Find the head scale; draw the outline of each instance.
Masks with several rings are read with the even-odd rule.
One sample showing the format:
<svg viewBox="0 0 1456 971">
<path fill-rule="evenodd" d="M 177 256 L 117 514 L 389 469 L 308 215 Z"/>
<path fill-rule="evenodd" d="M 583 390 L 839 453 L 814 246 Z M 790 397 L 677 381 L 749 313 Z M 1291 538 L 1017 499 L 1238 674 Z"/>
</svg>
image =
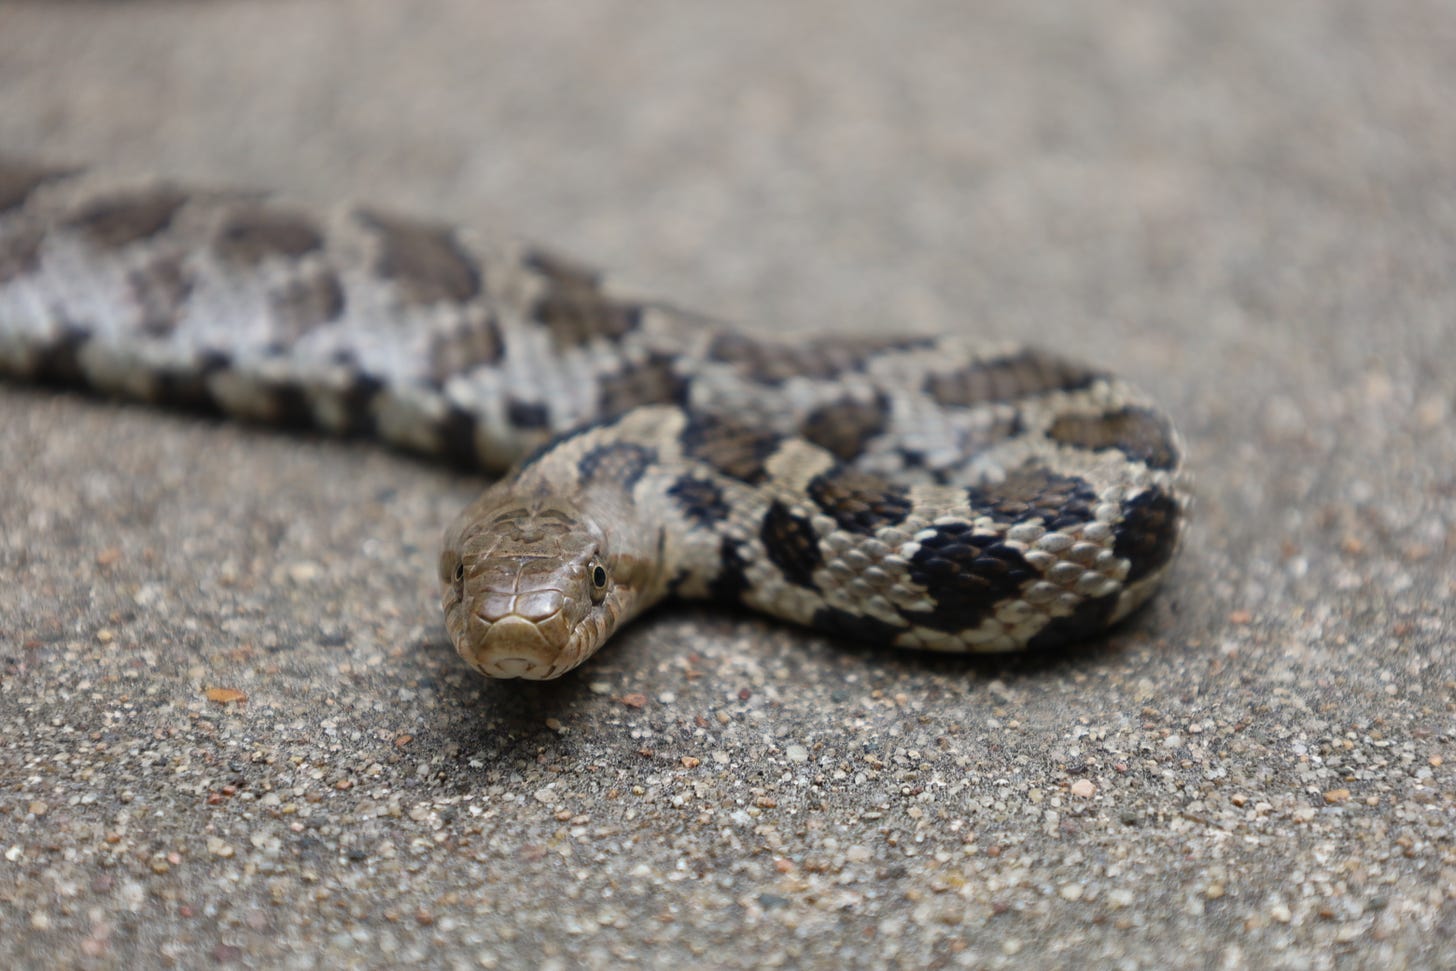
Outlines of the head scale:
<svg viewBox="0 0 1456 971">
<path fill-rule="evenodd" d="M 635 612 L 632 578 L 622 557 L 613 555 L 605 532 L 571 502 L 553 497 L 520 496 L 497 484 L 459 516 L 448 532 L 440 561 L 441 594 L 448 633 L 462 659 L 489 677 L 541 680 L 558 677 L 583 662 L 611 635 L 620 620 Z"/>
</svg>

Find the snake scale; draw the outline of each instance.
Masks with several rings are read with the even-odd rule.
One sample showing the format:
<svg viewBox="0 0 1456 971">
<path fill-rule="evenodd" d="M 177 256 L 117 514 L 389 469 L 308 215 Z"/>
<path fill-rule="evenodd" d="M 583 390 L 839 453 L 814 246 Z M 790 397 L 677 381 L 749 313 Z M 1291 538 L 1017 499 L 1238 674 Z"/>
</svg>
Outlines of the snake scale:
<svg viewBox="0 0 1456 971">
<path fill-rule="evenodd" d="M 791 342 L 753 336 L 632 292 L 548 251 L 367 207 L 322 212 L 254 192 L 189 190 L 163 181 L 122 182 L 100 173 L 0 159 L 0 373 L 16 379 L 74 383 L 134 400 L 217 410 L 240 418 L 374 436 L 392 445 L 504 474 L 448 528 L 438 567 L 446 629 L 462 658 L 492 677 L 555 678 L 583 662 L 624 622 L 666 596 L 723 600 L 847 638 L 938 651 L 998 652 L 1057 645 L 1094 636 L 1144 603 L 1168 571 L 1187 515 L 1179 440 L 1166 417 L 1138 392 L 1107 374 L 1028 347 L 932 336 L 815 337 Z"/>
</svg>

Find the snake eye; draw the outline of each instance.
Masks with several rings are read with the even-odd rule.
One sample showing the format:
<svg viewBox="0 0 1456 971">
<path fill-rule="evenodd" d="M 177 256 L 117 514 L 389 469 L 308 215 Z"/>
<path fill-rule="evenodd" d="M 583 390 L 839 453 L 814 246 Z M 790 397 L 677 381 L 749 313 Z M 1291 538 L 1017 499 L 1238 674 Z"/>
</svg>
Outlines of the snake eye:
<svg viewBox="0 0 1456 971">
<path fill-rule="evenodd" d="M 600 603 L 604 598 L 609 578 L 607 572 L 600 563 L 591 565 L 590 574 L 592 587 L 591 598 L 594 603 Z"/>
<path fill-rule="evenodd" d="M 463 562 L 458 562 L 455 568 L 454 575 L 454 583 L 458 585 L 462 584 L 464 579 L 464 569 Z"/>
</svg>

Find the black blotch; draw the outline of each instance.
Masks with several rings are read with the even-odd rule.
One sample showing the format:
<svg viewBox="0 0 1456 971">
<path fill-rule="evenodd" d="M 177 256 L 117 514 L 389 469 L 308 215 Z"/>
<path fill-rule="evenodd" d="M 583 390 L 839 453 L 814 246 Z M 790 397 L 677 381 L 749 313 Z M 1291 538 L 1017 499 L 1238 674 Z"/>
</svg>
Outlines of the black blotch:
<svg viewBox="0 0 1456 971">
<path fill-rule="evenodd" d="M 933 629 L 951 631 L 976 627 L 993 614 L 997 604 L 1018 592 L 1024 583 L 1039 576 L 1016 550 L 1004 545 L 996 535 L 977 534 L 968 522 L 937 526 L 933 535 L 923 541 L 910 561 L 909 574 L 912 581 L 922 586 L 938 606 L 932 611 L 901 612 L 910 621 Z"/>
<path fill-rule="evenodd" d="M 868 536 L 884 526 L 898 525 L 908 516 L 911 506 L 907 489 L 873 476 L 846 470 L 833 470 L 814 477 L 809 483 L 808 494 L 819 508 L 834 519 L 841 529 Z"/>
<path fill-rule="evenodd" d="M 79 352 L 91 337 L 86 327 L 72 325 L 63 329 L 56 339 L 42 349 L 34 365 L 34 377 L 40 381 L 73 385 L 85 383 L 83 370 L 79 361 Z"/>
<path fill-rule="evenodd" d="M 813 580 L 813 571 L 824 563 L 817 536 L 809 520 L 795 514 L 779 501 L 775 500 L 764 517 L 760 534 L 767 558 L 778 567 L 790 583 L 812 590 L 817 589 Z"/>
<path fill-rule="evenodd" d="M 711 481 L 693 476 L 686 475 L 679 478 L 668 490 L 668 495 L 676 501 L 683 514 L 701 526 L 711 527 L 726 520 L 732 512 L 725 500 L 721 489 Z"/>
<path fill-rule="evenodd" d="M 720 549 L 720 570 L 709 585 L 709 594 L 713 599 L 724 602 L 740 603 L 749 583 L 746 573 L 748 563 L 742 554 L 742 543 L 727 537 L 722 537 Z"/>
<path fill-rule="evenodd" d="M 1040 631 L 1027 642 L 1027 649 L 1033 651 L 1060 647 L 1095 637 L 1105 630 L 1119 598 L 1117 593 L 1099 598 L 1082 600 L 1069 616 L 1054 618 Z"/>
<path fill-rule="evenodd" d="M 201 354 L 196 368 L 180 372 L 162 372 L 155 375 L 157 403 L 173 407 L 222 413 L 222 408 L 213 398 L 207 386 L 207 379 L 216 372 L 227 368 L 231 364 L 228 356 L 218 350 Z"/>
<path fill-rule="evenodd" d="M 383 390 L 384 385 L 381 379 L 373 375 L 361 373 L 356 376 L 350 386 L 342 395 L 344 411 L 349 417 L 350 422 L 344 433 L 348 435 L 377 436 L 377 423 L 374 410 L 371 406 L 374 398 Z"/>
<path fill-rule="evenodd" d="M 283 427 L 296 428 L 310 427 L 313 422 L 313 414 L 307 395 L 301 385 L 289 383 L 272 386 L 267 392 L 273 405 L 270 423 Z"/>
<path fill-rule="evenodd" d="M 816 611 L 810 621 L 810 626 L 838 637 L 884 646 L 890 645 L 905 628 L 869 616 L 856 614 L 831 607 L 823 607 Z"/>
<path fill-rule="evenodd" d="M 614 442 L 595 447 L 582 456 L 578 464 L 578 473 L 585 483 L 590 484 L 597 476 L 601 475 L 630 489 L 639 481 L 649 466 L 657 460 L 657 454 L 654 449 L 630 443 Z"/>
<path fill-rule="evenodd" d="M 453 406 L 438 425 L 438 439 L 442 456 L 447 461 L 462 467 L 476 467 L 480 464 L 475 437 L 477 423 L 475 417 L 458 406 Z"/>
<path fill-rule="evenodd" d="M 1002 482 L 989 486 L 971 486 L 965 490 L 971 509 L 1010 524 L 1026 522 L 1039 517 L 1049 530 L 1059 530 L 1093 520 L 1097 496 L 1091 484 L 1079 477 L 1065 476 L 1037 466 L 1024 466 L 1011 471 Z"/>
<path fill-rule="evenodd" d="M 590 424 L 578 426 L 546 440 L 526 455 L 518 465 L 518 470 L 522 470 L 538 461 L 558 447 L 580 436 L 600 430 L 613 427 L 619 419 L 613 418 L 597 424 Z"/>
<path fill-rule="evenodd" d="M 550 422 L 549 413 L 545 404 L 536 402 L 528 402 L 512 398 L 507 401 L 506 405 L 507 419 L 514 427 L 522 429 L 539 429 L 548 427 Z"/>
<path fill-rule="evenodd" d="M 1176 550 L 1179 527 L 1179 509 L 1175 500 L 1163 490 L 1155 486 L 1122 503 L 1123 522 L 1119 525 L 1113 550 L 1116 555 L 1130 560 L 1130 568 L 1126 583 L 1132 583 L 1166 565 Z"/>
</svg>

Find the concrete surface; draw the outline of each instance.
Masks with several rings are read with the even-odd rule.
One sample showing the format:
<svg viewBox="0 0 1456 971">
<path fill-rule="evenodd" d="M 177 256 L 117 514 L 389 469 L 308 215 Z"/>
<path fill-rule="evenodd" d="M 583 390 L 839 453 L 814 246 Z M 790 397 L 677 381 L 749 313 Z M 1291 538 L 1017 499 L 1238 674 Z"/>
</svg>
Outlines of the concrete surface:
<svg viewBox="0 0 1456 971">
<path fill-rule="evenodd" d="M 364 198 L 544 239 L 694 305 L 769 328 L 954 329 L 1035 338 L 1119 369 L 1164 400 L 1185 430 L 1199 484 L 1198 519 L 1166 597 L 1107 642 L 1041 663 L 978 664 L 856 649 L 726 612 L 679 608 L 644 621 L 576 677 L 547 687 L 484 683 L 445 646 L 430 580 L 438 529 L 479 483 L 356 443 L 329 443 L 26 388 L 0 388 L 0 967 L 513 967 L 1434 967 L 1456 963 L 1456 651 L 1450 631 L 1456 610 L 1456 8 L 1437 1 L 1377 5 L 1354 0 L 1116 3 L 640 2 L 10 2 L 0 5 L 0 145 L 7 151 L 277 188 L 316 199 Z"/>
</svg>

